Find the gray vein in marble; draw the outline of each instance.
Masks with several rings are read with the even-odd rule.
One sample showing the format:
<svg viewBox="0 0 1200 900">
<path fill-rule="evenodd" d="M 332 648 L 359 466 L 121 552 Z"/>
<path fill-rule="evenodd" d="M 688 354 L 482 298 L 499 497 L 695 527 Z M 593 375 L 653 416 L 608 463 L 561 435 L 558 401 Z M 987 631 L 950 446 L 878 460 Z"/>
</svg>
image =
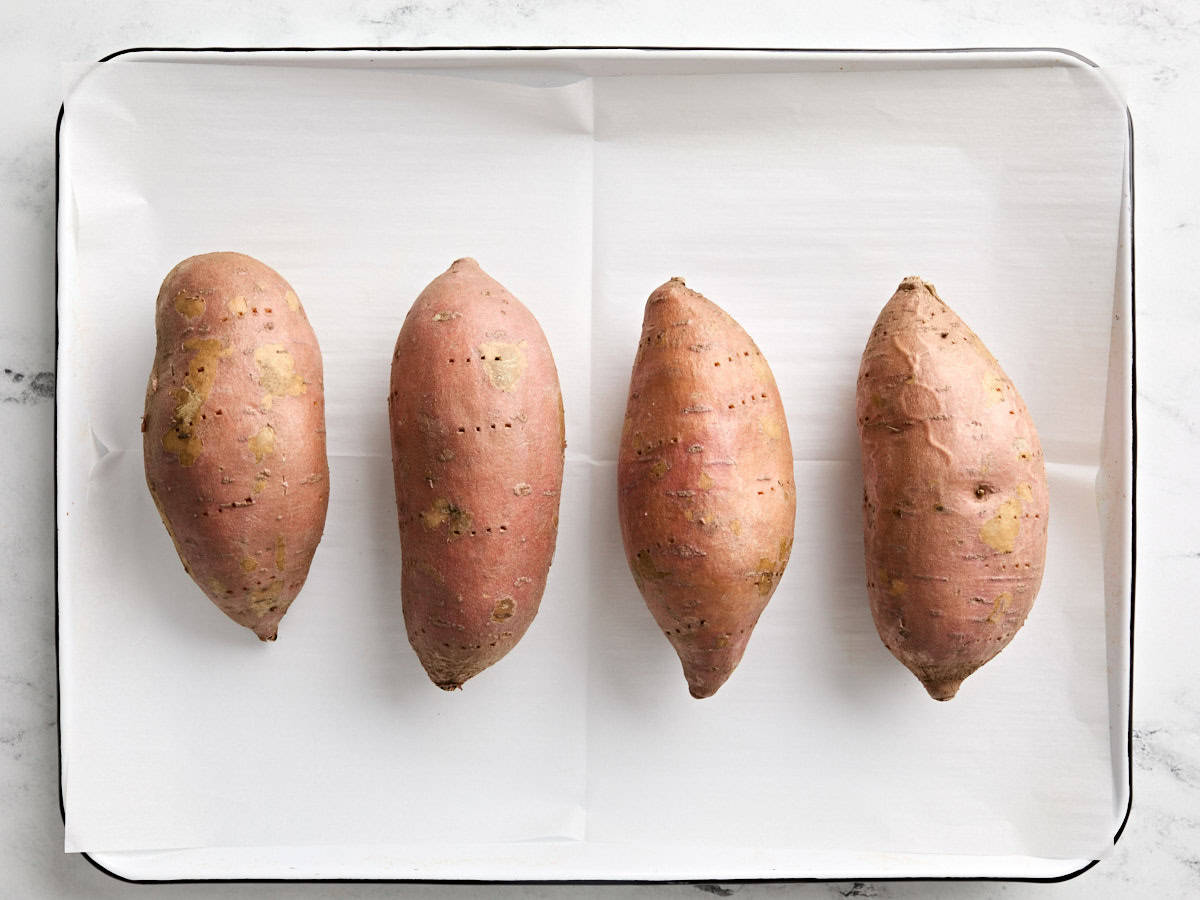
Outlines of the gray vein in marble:
<svg viewBox="0 0 1200 900">
<path fill-rule="evenodd" d="M 43 218 L 49 214 L 54 201 L 54 186 L 55 160 L 52 152 L 48 153 L 39 141 L 36 146 L 28 146 L 4 161 L 0 184 L 4 182 L 10 203 L 16 208 Z"/>
<path fill-rule="evenodd" d="M 1157 411 L 1171 420 L 1191 434 L 1200 436 L 1200 425 L 1194 420 L 1186 415 L 1183 410 L 1159 396 L 1151 396 L 1139 390 L 1138 397 L 1139 411 L 1149 408 Z"/>
<path fill-rule="evenodd" d="M 1133 732 L 1134 756 L 1137 767 L 1145 770 L 1164 769 L 1177 780 L 1190 787 L 1200 787 L 1200 770 L 1194 765 L 1183 759 L 1165 743 L 1173 733 L 1168 729 L 1163 728 L 1141 729 L 1135 728 Z"/>
<path fill-rule="evenodd" d="M 0 402 L 8 403 L 31 404 L 53 399 L 55 394 L 55 373 L 51 371 L 40 371 L 30 377 L 24 373 L 5 367 L 0 380 Z"/>
<path fill-rule="evenodd" d="M 1184 5 L 1173 7 L 1167 4 L 1130 2 L 1122 5 L 1100 4 L 1092 8 L 1092 14 L 1098 17 L 1106 18 L 1114 16 L 1147 36 L 1164 43 L 1170 40 L 1184 38 L 1190 33 L 1200 28 L 1200 18 L 1183 15 Z"/>
</svg>

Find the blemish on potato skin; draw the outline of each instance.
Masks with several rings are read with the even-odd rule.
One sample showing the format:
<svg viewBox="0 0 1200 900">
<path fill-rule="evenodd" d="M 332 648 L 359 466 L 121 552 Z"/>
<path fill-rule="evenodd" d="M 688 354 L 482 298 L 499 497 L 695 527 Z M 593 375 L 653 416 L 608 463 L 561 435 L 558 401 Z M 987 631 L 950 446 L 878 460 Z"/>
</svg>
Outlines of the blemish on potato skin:
<svg viewBox="0 0 1200 900">
<path fill-rule="evenodd" d="M 247 604 L 250 611 L 261 618 L 272 612 L 278 601 L 282 592 L 283 584 L 282 580 L 271 580 L 266 586 L 252 590 L 249 595 Z"/>
<path fill-rule="evenodd" d="M 458 311 L 444 311 L 436 313 L 432 318 L 432 321 L 437 322 L 441 322 L 450 321 L 454 319 L 462 317 L 462 313 Z"/>
<path fill-rule="evenodd" d="M 638 552 L 634 558 L 634 572 L 635 578 L 646 581 L 662 580 L 672 574 L 668 571 L 659 569 L 653 560 L 650 550 L 646 548 Z"/>
<path fill-rule="evenodd" d="M 174 307 L 184 318 L 193 319 L 200 317 L 205 312 L 206 302 L 202 296 L 193 292 L 181 291 L 175 296 Z"/>
<path fill-rule="evenodd" d="M 296 372 L 294 359 L 282 344 L 264 344 L 254 350 L 254 359 L 258 372 L 259 384 L 265 392 L 261 401 L 264 409 L 271 409 L 272 399 L 300 395 L 306 392 L 307 386 L 302 376 Z"/>
<path fill-rule="evenodd" d="M 983 379 L 983 388 L 990 404 L 997 404 L 1003 402 L 1005 399 L 1004 389 L 1006 381 L 994 372 L 988 372 Z"/>
<path fill-rule="evenodd" d="M 780 438 L 782 434 L 782 427 L 778 419 L 773 418 L 765 417 L 760 420 L 760 426 L 764 434 L 770 439 L 775 440 Z"/>
<path fill-rule="evenodd" d="M 258 561 L 252 557 L 246 557 L 242 559 L 241 564 L 243 571 L 250 573 L 258 568 Z"/>
<path fill-rule="evenodd" d="M 649 470 L 651 477 L 658 479 L 662 477 L 670 468 L 670 466 L 665 459 L 659 458 Z"/>
<path fill-rule="evenodd" d="M 275 432 L 272 426 L 264 424 L 249 440 L 248 445 L 255 458 L 255 461 L 260 463 L 273 454 L 275 449 Z"/>
<path fill-rule="evenodd" d="M 496 622 L 507 620 L 513 616 L 515 608 L 515 602 L 513 597 L 507 595 L 500 598 L 494 608 L 491 614 L 491 619 Z"/>
<path fill-rule="evenodd" d="M 754 581 L 760 596 L 767 596 L 772 592 L 776 575 L 772 561 L 766 557 L 762 557 L 758 562 L 756 570 L 753 574 Z"/>
<path fill-rule="evenodd" d="M 698 485 L 700 490 L 705 491 L 709 490 L 713 486 L 715 482 L 707 473 L 702 471 L 699 478 Z"/>
<path fill-rule="evenodd" d="M 994 602 L 992 610 L 986 620 L 990 624 L 995 624 L 999 622 L 1007 611 L 1012 603 L 1013 597 L 1010 592 L 1006 591 L 998 595 Z"/>
<path fill-rule="evenodd" d="M 529 496 L 532 492 L 532 487 L 528 483 L 522 482 L 513 486 L 513 492 L 515 496 Z"/>
<path fill-rule="evenodd" d="M 1020 529 L 1021 501 L 1014 497 L 1001 504 L 995 516 L 984 523 L 979 532 L 981 540 L 994 550 L 1005 553 L 1012 553 Z"/>
<path fill-rule="evenodd" d="M 451 542 L 470 533 L 474 523 L 471 513 L 455 505 L 445 498 L 437 498 L 429 508 L 420 514 L 424 527 L 428 530 L 434 530 L 448 523 L 447 534 L 447 542 Z"/>
<path fill-rule="evenodd" d="M 276 569 L 281 572 L 284 570 L 286 562 L 286 543 L 282 534 L 275 537 L 275 552 L 274 559 Z"/>
<path fill-rule="evenodd" d="M 284 299 L 289 309 L 293 312 L 297 312 L 300 307 L 299 298 L 293 290 L 287 289 Z"/>
<path fill-rule="evenodd" d="M 443 498 L 438 498 L 428 509 L 420 514 L 425 527 L 431 530 L 435 529 L 445 522 L 449 514 L 449 503 L 447 499 Z"/>
<path fill-rule="evenodd" d="M 500 341 L 489 341 L 479 345 L 478 350 L 484 370 L 492 386 L 502 391 L 511 393 L 525 372 L 527 365 L 527 360 L 522 346 L 523 342 L 517 344 Z"/>
<path fill-rule="evenodd" d="M 197 431 L 198 424 L 197 420 L 215 382 L 219 360 L 229 357 L 232 351 L 220 340 L 213 338 L 191 338 L 184 342 L 184 350 L 195 351 L 188 364 L 188 370 L 181 386 L 172 394 L 176 404 L 171 423 L 161 438 L 162 447 L 168 454 L 175 455 L 181 465 L 186 467 L 193 465 L 203 450 L 203 442 Z"/>
<path fill-rule="evenodd" d="M 239 318 L 245 317 L 249 311 L 249 306 L 244 296 L 238 294 L 226 304 L 232 315 Z"/>
</svg>

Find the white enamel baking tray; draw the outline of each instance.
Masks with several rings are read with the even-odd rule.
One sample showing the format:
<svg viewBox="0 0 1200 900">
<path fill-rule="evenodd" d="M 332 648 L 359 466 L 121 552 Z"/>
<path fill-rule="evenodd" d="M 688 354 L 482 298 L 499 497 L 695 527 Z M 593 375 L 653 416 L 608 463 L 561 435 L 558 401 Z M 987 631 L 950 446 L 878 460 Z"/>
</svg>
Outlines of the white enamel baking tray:
<svg viewBox="0 0 1200 900">
<path fill-rule="evenodd" d="M 524 49 L 140 50 L 115 55 L 88 72 L 65 101 L 59 131 L 57 489 L 61 777 L 66 846 L 122 879 L 310 879 L 582 881 L 934 878 L 1061 879 L 1083 871 L 1110 848 L 1128 815 L 1135 459 L 1131 146 L 1127 112 L 1096 66 L 1062 50 L 851 51 L 529 48 Z M 863 591 L 853 388 L 860 350 L 878 310 L 905 274 L 926 276 L 998 355 L 1034 413 L 1046 449 L 1052 505 L 1047 579 L 1025 630 L 949 704 L 935 704 L 877 641 Z M 539 316 L 560 364 L 570 441 L 558 553 L 539 618 L 515 652 L 453 696 L 428 685 L 404 639 L 383 397 L 394 334 L 419 288 L 462 255 L 473 255 Z M 272 646 L 260 646 L 211 607 L 184 575 L 141 481 L 139 414 L 153 346 L 152 304 L 162 275 L 182 257 L 219 248 L 247 251 L 280 270 L 301 295 L 324 349 L 332 478 L 330 518 L 307 585 Z M 693 701 L 625 570 L 615 521 L 614 452 L 643 301 L 654 286 L 677 273 L 738 316 L 771 361 L 788 409 L 800 502 L 793 559 L 737 673 L 713 700 Z"/>
</svg>

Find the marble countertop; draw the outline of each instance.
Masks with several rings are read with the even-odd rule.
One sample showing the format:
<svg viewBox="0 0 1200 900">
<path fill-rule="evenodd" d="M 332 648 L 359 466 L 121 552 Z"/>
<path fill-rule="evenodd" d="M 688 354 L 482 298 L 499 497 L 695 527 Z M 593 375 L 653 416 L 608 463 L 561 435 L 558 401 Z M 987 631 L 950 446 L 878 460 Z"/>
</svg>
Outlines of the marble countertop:
<svg viewBox="0 0 1200 900">
<path fill-rule="evenodd" d="M 887 897 L 1062 896 L 1111 897 L 1200 895 L 1200 690 L 1186 663 L 1197 658 L 1200 612 L 1190 580 L 1200 574 L 1200 518 L 1189 512 L 1200 477 L 1186 462 L 1200 431 L 1196 402 L 1200 371 L 1190 330 L 1200 309 L 1200 170 L 1195 166 L 1200 140 L 1195 98 L 1200 90 L 1200 11 L 1188 0 L 1114 2 L 1019 0 L 1003 5 L 947 0 L 902 0 L 877 6 L 857 0 L 819 7 L 769 0 L 731 17 L 728 3 L 567 0 L 350 0 L 337 4 L 267 0 L 256 5 L 186 0 L 167 5 L 144 0 L 65 1 L 50 5 L 21 0 L 0 10 L 0 65 L 5 126 L 0 134 L 0 267 L 5 327 L 0 335 L 0 422 L 8 465 L 0 480 L 0 566 L 0 806 L 0 880 L 8 897 L 125 897 L 145 890 L 116 882 L 75 855 L 63 854 L 58 792 L 54 628 L 53 420 L 54 416 L 54 122 L 65 89 L 88 62 L 132 46 L 460 45 L 542 44 L 847 47 L 1060 46 L 1098 62 L 1133 110 L 1137 165 L 1137 286 L 1139 475 L 1138 570 L 1134 715 L 1134 803 L 1127 829 L 1108 857 L 1084 875 L 1058 886 L 1012 883 L 857 883 L 798 885 L 531 887 L 340 885 L 186 885 L 171 890 L 190 897 L 295 896 L 604 896 L 789 895 Z"/>
</svg>

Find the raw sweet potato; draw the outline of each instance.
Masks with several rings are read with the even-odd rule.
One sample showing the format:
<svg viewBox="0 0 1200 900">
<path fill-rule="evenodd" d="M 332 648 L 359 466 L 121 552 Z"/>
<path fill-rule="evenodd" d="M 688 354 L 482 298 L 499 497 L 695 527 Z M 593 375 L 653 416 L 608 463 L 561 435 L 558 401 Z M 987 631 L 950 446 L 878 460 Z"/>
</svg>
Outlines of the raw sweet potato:
<svg viewBox="0 0 1200 900">
<path fill-rule="evenodd" d="M 265 640 L 275 640 L 280 621 L 304 583 L 323 530 L 328 502 L 328 468 L 325 447 L 322 361 L 318 343 L 297 295 L 278 273 L 250 256 L 228 252 L 203 254 L 182 261 L 165 277 L 156 300 L 157 348 L 147 389 L 142 430 L 147 485 L 187 572 L 221 611 Z"/>
<path fill-rule="evenodd" d="M 424 289 L 407 315 L 396 343 L 391 370 L 389 414 L 402 555 L 402 606 L 409 640 L 431 680 L 440 688 L 453 690 L 506 655 L 526 632 L 538 611 L 555 548 L 565 445 L 562 399 L 554 360 L 542 330 L 529 310 L 470 259 L 459 259 Z"/>
<path fill-rule="evenodd" d="M 795 497 L 790 439 L 779 392 L 765 358 L 743 328 L 722 309 L 675 277 L 655 290 L 647 300 L 640 342 L 633 368 L 618 462 L 619 511 L 625 552 L 636 583 L 656 621 L 679 656 L 692 697 L 705 698 L 715 693 L 739 664 L 752 631 L 777 585 L 789 558 L 794 533 Z"/>
<path fill-rule="evenodd" d="M 1026 620 L 1042 580 L 1047 535 L 1048 495 L 1042 450 L 1031 418 L 1014 385 L 979 338 L 938 296 L 933 286 L 916 277 L 906 277 L 878 317 L 863 354 L 857 384 L 857 416 L 864 481 L 864 528 L 868 593 L 877 630 L 888 649 L 919 678 L 934 700 L 952 699 L 964 679 L 1003 649 Z"/>
</svg>

